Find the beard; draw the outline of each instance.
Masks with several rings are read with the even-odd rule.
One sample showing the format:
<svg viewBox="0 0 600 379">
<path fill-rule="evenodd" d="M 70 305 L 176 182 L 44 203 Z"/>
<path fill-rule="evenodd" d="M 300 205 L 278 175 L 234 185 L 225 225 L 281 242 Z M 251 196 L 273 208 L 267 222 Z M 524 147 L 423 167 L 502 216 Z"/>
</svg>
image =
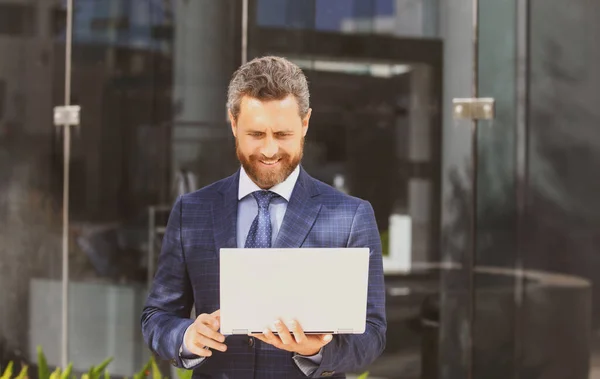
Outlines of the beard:
<svg viewBox="0 0 600 379">
<path fill-rule="evenodd" d="M 252 180 L 262 189 L 268 189 L 284 181 L 294 171 L 301 161 L 303 156 L 304 138 L 302 138 L 300 150 L 298 154 L 294 156 L 283 152 L 279 152 L 273 157 L 267 158 L 262 155 L 254 154 L 245 156 L 240 149 L 236 138 L 236 154 L 245 171 Z M 278 160 L 279 162 L 275 168 L 265 167 L 260 161 L 273 161 Z"/>
</svg>

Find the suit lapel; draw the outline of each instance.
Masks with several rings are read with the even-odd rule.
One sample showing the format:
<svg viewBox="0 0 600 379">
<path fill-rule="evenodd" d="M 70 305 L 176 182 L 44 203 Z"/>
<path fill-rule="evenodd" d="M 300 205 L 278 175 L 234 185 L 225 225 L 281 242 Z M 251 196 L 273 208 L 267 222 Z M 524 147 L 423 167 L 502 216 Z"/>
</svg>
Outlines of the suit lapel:
<svg viewBox="0 0 600 379">
<path fill-rule="evenodd" d="M 322 206 L 317 200 L 319 193 L 313 179 L 301 168 L 300 174 L 291 196 L 280 230 L 273 246 L 275 248 L 297 248 L 301 246 L 312 227 Z"/>
<path fill-rule="evenodd" d="M 219 257 L 219 252 L 221 248 L 233 248 L 237 247 L 237 238 L 236 234 L 237 230 L 238 188 L 239 184 L 239 169 L 238 172 L 225 180 L 219 190 L 221 197 L 214 202 L 212 211 L 213 219 L 213 230 L 217 257 Z"/>
</svg>

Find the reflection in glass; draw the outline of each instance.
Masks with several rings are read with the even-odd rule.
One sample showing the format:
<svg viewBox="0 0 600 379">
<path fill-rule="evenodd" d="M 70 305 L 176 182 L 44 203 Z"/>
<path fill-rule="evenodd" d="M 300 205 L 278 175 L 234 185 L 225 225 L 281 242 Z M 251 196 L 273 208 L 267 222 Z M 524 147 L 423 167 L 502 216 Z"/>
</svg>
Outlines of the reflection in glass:
<svg viewBox="0 0 600 379">
<path fill-rule="evenodd" d="M 70 357 L 77 370 L 85 370 L 108 356 L 116 357 L 109 368 L 112 375 L 125 377 L 140 369 L 149 355 L 139 332 L 139 315 L 160 247 L 167 216 L 176 197 L 232 174 L 238 166 L 225 110 L 227 82 L 241 59 L 241 2 L 236 0 L 152 1 L 123 0 L 75 1 L 72 102 L 82 107 L 82 126 L 74 130 L 71 168 L 70 289 Z M 282 34 L 292 53 L 262 49 L 255 39 L 249 43 L 249 55 L 282 54 L 296 61 L 309 76 L 314 113 L 306 145 L 305 167 L 314 176 L 346 192 L 369 200 L 375 208 L 386 256 L 390 331 L 387 351 L 372 371 L 376 377 L 419 374 L 424 334 L 418 322 L 425 299 L 437 296 L 439 284 L 435 273 L 421 267 L 438 256 L 440 118 L 437 112 L 441 82 L 441 44 L 392 37 L 435 36 L 425 26 L 433 20 L 425 10 L 427 1 L 250 1 L 254 16 L 250 28 L 297 31 L 296 41 Z M 59 363 L 60 303 L 60 254 L 62 162 L 62 131 L 51 126 L 52 107 L 63 103 L 65 23 L 64 1 L 19 5 L 0 3 L 0 182 L 0 287 L 9 291 L 0 291 L 0 348 L 34 363 L 36 345 L 44 346 L 50 365 Z M 329 35 L 337 46 L 359 46 L 346 54 L 312 54 L 310 49 L 327 49 L 326 41 L 313 38 L 312 31 Z M 356 38 L 368 35 L 366 43 Z"/>
<path fill-rule="evenodd" d="M 255 10 L 256 22 L 250 24 L 249 53 L 251 58 L 268 54 L 284 55 L 300 66 L 308 77 L 311 93 L 312 118 L 306 141 L 303 165 L 311 175 L 347 193 L 368 200 L 373 205 L 382 240 L 386 277 L 388 330 L 386 351 L 368 370 L 374 378 L 414 378 L 436 371 L 438 331 L 439 311 L 439 272 L 433 262 L 437 260 L 439 209 L 439 140 L 440 126 L 436 111 L 437 88 L 441 83 L 435 45 L 424 47 L 418 40 L 388 39 L 377 34 L 407 35 L 405 24 L 387 23 L 385 13 L 392 13 L 400 2 L 352 1 L 315 1 L 312 15 L 308 7 L 303 12 L 303 25 L 280 21 L 285 15 L 287 1 L 267 6 L 270 2 L 257 0 Z M 364 46 L 360 34 L 370 35 Z M 423 52 L 418 57 L 408 51 Z"/>
<path fill-rule="evenodd" d="M 256 23 L 261 27 L 275 28 L 306 29 L 348 34 L 375 34 L 401 36 L 430 37 L 437 37 L 437 10 L 435 1 L 431 0 L 309 0 L 305 1 L 283 0 L 256 0 Z"/>
<path fill-rule="evenodd" d="M 61 78 L 64 74 L 64 66 L 55 65 L 54 59 L 64 58 L 64 46 L 56 45 L 44 35 L 45 18 L 38 15 L 49 13 L 50 7 L 49 3 L 13 2 L 1 1 L 0 6 L 0 125 L 0 366 L 5 368 L 8 360 L 26 363 L 31 363 L 30 347 L 38 341 L 32 332 L 36 317 L 33 313 L 33 304 L 38 298 L 37 283 L 50 281 L 59 284 L 61 272 L 61 227 L 62 223 L 61 206 L 62 160 L 58 155 L 55 142 L 59 137 L 52 124 L 52 107 L 56 100 L 64 96 Z M 46 328 L 60 331 L 60 296 L 46 299 L 57 313 L 48 312 L 44 321 Z M 59 354 L 58 335 L 54 342 L 55 354 Z"/>
</svg>

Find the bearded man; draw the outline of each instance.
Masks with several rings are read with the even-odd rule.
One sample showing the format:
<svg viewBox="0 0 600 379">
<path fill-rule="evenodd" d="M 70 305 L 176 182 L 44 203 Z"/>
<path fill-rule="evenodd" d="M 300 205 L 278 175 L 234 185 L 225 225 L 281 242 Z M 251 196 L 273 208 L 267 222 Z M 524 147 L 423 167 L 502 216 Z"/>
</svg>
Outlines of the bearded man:
<svg viewBox="0 0 600 379">
<path fill-rule="evenodd" d="M 311 113 L 307 80 L 300 68 L 284 58 L 268 56 L 255 59 L 243 65 L 233 74 L 228 91 L 228 111 L 241 167 L 235 174 L 192 193 L 178 197 L 170 215 L 156 273 L 142 316 L 142 333 L 151 350 L 176 366 L 195 370 L 192 378 L 266 378 L 345 377 L 345 372 L 357 371 L 374 361 L 384 351 L 386 331 L 384 282 L 380 238 L 372 207 L 368 202 L 345 194 L 309 176 L 301 166 L 305 136 L 308 132 Z M 263 248 L 366 247 L 370 249 L 366 331 L 359 335 L 305 335 L 300 324 L 286 325 L 280 320 L 275 321 L 277 335 L 268 330 L 264 334 L 226 337 L 220 333 L 219 294 L 219 254 L 220 248 Z M 327 285 L 328 277 L 312 277 L 310 272 L 296 272 L 293 267 L 281 267 L 292 276 L 300 276 L 309 281 L 317 280 Z M 189 317 L 193 304 L 198 317 L 194 320 Z M 256 272 L 256 280 L 260 280 L 261 272 Z"/>
</svg>

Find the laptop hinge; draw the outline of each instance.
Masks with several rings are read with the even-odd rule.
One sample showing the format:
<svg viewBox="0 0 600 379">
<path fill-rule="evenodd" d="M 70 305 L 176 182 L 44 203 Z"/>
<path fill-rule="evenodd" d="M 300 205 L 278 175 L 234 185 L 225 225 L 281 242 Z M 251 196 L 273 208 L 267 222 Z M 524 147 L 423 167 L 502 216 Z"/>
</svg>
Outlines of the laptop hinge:
<svg viewBox="0 0 600 379">
<path fill-rule="evenodd" d="M 338 329 L 338 333 L 341 334 L 353 334 L 353 329 L 351 328 L 349 329 Z"/>
<path fill-rule="evenodd" d="M 248 335 L 248 330 L 246 329 L 233 329 L 232 332 L 233 335 Z"/>
</svg>

